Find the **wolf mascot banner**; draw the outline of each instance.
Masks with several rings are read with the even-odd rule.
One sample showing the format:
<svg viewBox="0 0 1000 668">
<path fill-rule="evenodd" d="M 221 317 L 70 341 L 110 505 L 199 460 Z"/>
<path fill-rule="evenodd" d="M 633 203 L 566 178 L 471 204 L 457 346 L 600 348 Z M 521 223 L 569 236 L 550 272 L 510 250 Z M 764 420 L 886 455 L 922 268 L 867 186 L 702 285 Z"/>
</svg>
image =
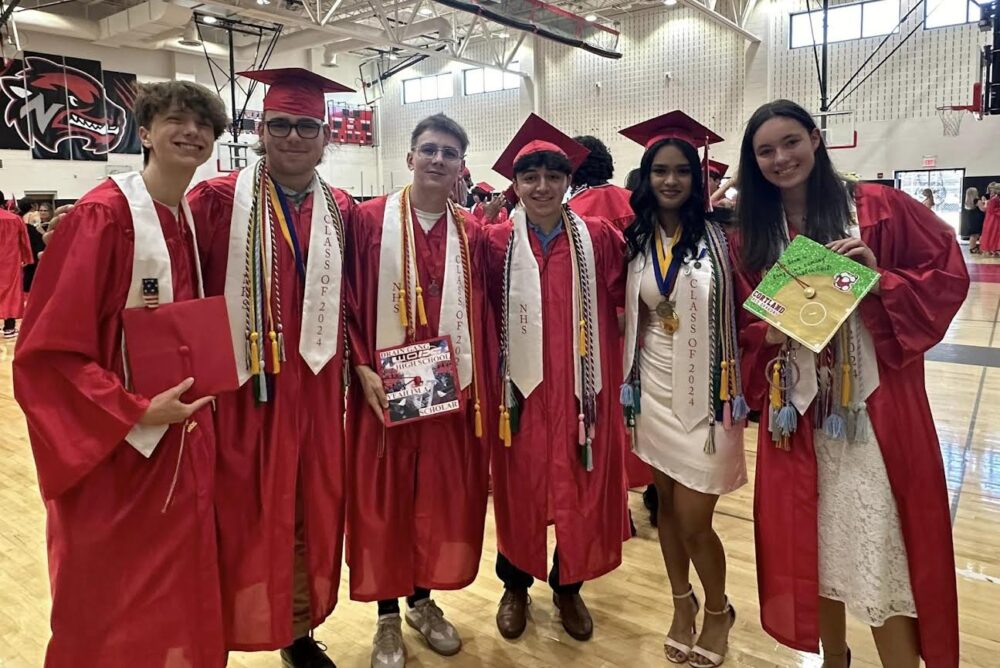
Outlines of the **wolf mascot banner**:
<svg viewBox="0 0 1000 668">
<path fill-rule="evenodd" d="M 107 161 L 109 153 L 140 153 L 140 144 L 132 110 L 135 93 L 136 78 L 134 74 L 105 71 L 97 61 L 26 52 L 22 60 L 8 61 L 0 77 L 0 105 L 4 105 L 0 128 L 0 148 L 31 150 L 35 159 L 86 160 Z"/>
</svg>

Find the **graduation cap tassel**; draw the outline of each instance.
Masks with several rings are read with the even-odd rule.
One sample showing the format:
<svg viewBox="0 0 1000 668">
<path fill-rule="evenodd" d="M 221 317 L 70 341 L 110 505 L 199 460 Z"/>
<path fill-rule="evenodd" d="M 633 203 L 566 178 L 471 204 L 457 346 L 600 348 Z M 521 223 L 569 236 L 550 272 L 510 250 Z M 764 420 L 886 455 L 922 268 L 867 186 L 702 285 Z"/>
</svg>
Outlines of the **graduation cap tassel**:
<svg viewBox="0 0 1000 668">
<path fill-rule="evenodd" d="M 254 331 L 250 333 L 250 371 L 252 375 L 258 375 L 260 372 L 258 339 L 259 337 L 258 332 Z"/>
<path fill-rule="evenodd" d="M 780 409 L 782 405 L 781 378 L 781 371 L 782 367 L 780 358 L 775 360 L 772 369 L 771 387 L 770 398 L 771 407 L 776 410 Z"/>
</svg>

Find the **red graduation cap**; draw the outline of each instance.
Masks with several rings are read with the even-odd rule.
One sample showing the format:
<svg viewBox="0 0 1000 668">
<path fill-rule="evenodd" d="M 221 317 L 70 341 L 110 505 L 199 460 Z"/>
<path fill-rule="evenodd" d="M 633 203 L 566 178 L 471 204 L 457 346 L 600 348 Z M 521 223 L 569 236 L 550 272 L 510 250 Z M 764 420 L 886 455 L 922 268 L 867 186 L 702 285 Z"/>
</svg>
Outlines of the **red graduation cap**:
<svg viewBox="0 0 1000 668">
<path fill-rule="evenodd" d="M 729 166 L 728 164 L 713 160 L 709 160 L 709 173 L 717 176 L 717 178 L 723 178 L 727 173 Z"/>
<path fill-rule="evenodd" d="M 485 182 L 480 182 L 474 185 L 474 189 L 478 189 L 488 194 L 494 192 L 494 188 L 489 184 Z"/>
<path fill-rule="evenodd" d="M 325 93 L 354 92 L 353 89 L 302 68 L 279 68 L 266 70 L 242 71 L 239 75 L 265 84 L 269 86 L 264 98 L 263 111 L 276 111 L 301 116 L 306 116 L 322 120 L 326 119 Z"/>
<path fill-rule="evenodd" d="M 142 396 L 150 398 L 178 384 L 188 377 L 194 377 L 194 384 L 181 398 L 185 402 L 238 389 L 237 373 L 227 309 L 224 297 L 217 296 L 169 303 L 152 308 L 142 307 L 125 309 L 121 314 L 129 367 L 134 391 Z"/>
<path fill-rule="evenodd" d="M 723 141 L 721 137 L 680 110 L 676 110 L 621 130 L 619 133 L 649 149 L 654 144 L 665 139 L 677 139 L 687 142 L 697 149 Z"/>
<path fill-rule="evenodd" d="M 686 142 L 696 149 L 704 148 L 704 155 L 702 167 L 707 210 L 711 210 L 711 206 L 708 179 L 711 162 L 708 155 L 710 145 L 723 141 L 722 137 L 681 111 L 675 110 L 621 130 L 620 134 L 644 146 L 647 150 L 660 141 L 667 139 L 676 139 Z"/>
<path fill-rule="evenodd" d="M 532 112 L 528 117 L 493 166 L 493 170 L 509 179 L 514 180 L 514 164 L 523 157 L 538 152 L 549 151 L 565 155 L 575 171 L 590 153 L 588 149 Z"/>
</svg>

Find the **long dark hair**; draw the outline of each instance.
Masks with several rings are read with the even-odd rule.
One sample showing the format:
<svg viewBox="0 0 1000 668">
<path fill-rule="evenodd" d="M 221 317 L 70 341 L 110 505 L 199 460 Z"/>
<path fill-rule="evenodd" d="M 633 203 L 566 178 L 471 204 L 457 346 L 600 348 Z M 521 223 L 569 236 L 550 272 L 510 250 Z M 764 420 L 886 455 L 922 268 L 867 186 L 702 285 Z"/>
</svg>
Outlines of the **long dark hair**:
<svg viewBox="0 0 1000 668">
<path fill-rule="evenodd" d="M 809 113 L 796 103 L 781 99 L 763 105 L 756 110 L 748 122 L 741 145 L 739 172 L 739 197 L 737 203 L 737 215 L 741 236 L 741 259 L 745 269 L 758 272 L 772 265 L 788 241 L 780 190 L 766 179 L 758 165 L 753 145 L 753 137 L 765 122 L 777 116 L 797 121 L 810 134 L 818 127 Z M 834 168 L 825 145 L 821 140 L 815 152 L 815 164 L 807 180 L 807 209 L 805 215 L 805 230 L 808 237 L 820 243 L 825 243 L 846 237 L 849 214 L 847 186 Z"/>
<path fill-rule="evenodd" d="M 682 205 L 679 212 L 682 230 L 676 251 L 686 258 L 695 254 L 698 244 L 705 232 L 705 198 L 700 157 L 694 147 L 684 141 L 676 139 L 665 139 L 655 143 L 644 152 L 639 168 L 638 183 L 630 198 L 630 205 L 636 216 L 624 233 L 628 248 L 627 261 L 631 262 L 635 257 L 648 252 L 648 246 L 657 227 L 659 204 L 650 184 L 650 177 L 653 160 L 660 149 L 667 146 L 674 146 L 680 150 L 690 165 L 692 182 L 690 197 Z"/>
</svg>

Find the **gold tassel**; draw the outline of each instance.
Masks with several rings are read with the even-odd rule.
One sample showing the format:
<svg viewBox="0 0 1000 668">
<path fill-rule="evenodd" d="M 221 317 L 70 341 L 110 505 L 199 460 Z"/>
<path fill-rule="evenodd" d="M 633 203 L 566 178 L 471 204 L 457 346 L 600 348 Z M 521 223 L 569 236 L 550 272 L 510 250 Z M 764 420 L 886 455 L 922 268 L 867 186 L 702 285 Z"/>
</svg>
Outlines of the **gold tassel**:
<svg viewBox="0 0 1000 668">
<path fill-rule="evenodd" d="M 406 299 L 406 292 L 404 288 L 399 291 L 399 312 L 401 325 L 404 329 L 408 327 L 408 319 Z"/>
<path fill-rule="evenodd" d="M 505 408 L 502 415 L 501 432 L 501 437 L 504 443 L 505 447 L 510 448 L 512 440 L 510 426 L 510 418 L 509 411 Z"/>
<path fill-rule="evenodd" d="M 781 389 L 781 361 L 775 361 L 772 372 L 770 400 L 772 408 L 779 409 L 782 407 Z"/>
<path fill-rule="evenodd" d="M 579 355 L 582 357 L 587 355 L 586 323 L 582 318 L 579 322 Z"/>
<path fill-rule="evenodd" d="M 271 349 L 273 364 L 273 374 L 279 374 L 281 366 L 280 354 L 279 349 L 276 332 L 272 330 L 269 333 L 269 338 L 271 342 Z"/>
<path fill-rule="evenodd" d="M 841 407 L 847 407 L 850 405 L 851 391 L 851 369 L 850 364 L 844 363 L 842 366 L 842 380 Z"/>
<path fill-rule="evenodd" d="M 476 438 L 482 438 L 483 432 L 482 420 L 480 404 L 478 400 L 475 403 L 475 434 Z"/>
<path fill-rule="evenodd" d="M 258 332 L 251 332 L 250 337 L 250 370 L 252 375 L 256 375 L 260 373 L 258 340 Z"/>
<path fill-rule="evenodd" d="M 422 293 L 422 287 L 418 286 L 416 287 L 417 301 L 417 307 L 420 326 L 427 326 L 427 320 L 425 308 Z"/>
<path fill-rule="evenodd" d="M 724 360 L 721 363 L 720 397 L 721 401 L 727 401 L 729 398 L 729 362 Z"/>
</svg>

